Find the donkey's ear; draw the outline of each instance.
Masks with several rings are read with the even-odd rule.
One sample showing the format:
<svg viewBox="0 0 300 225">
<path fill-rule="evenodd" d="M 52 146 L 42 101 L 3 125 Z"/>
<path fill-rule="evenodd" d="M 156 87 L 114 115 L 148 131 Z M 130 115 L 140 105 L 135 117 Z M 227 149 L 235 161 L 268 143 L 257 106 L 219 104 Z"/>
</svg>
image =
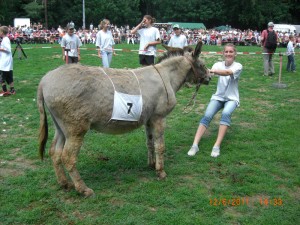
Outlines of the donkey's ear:
<svg viewBox="0 0 300 225">
<path fill-rule="evenodd" d="M 202 46 L 202 41 L 199 41 L 196 47 L 194 52 L 193 53 L 193 58 L 198 58 L 201 52 Z"/>
</svg>

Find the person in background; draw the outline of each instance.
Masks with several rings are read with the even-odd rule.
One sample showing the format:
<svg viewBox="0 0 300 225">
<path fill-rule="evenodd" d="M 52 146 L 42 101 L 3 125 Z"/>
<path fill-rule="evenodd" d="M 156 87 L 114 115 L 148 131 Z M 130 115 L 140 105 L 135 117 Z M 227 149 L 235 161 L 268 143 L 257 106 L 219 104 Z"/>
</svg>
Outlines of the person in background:
<svg viewBox="0 0 300 225">
<path fill-rule="evenodd" d="M 110 21 L 107 19 L 105 19 L 100 22 L 100 31 L 97 33 L 96 38 L 96 46 L 98 50 L 98 55 L 102 60 L 102 64 L 104 68 L 109 68 L 112 60 L 112 55 L 115 54 L 114 50 L 113 45 L 115 45 L 114 39 L 111 32 L 110 27 Z"/>
<path fill-rule="evenodd" d="M 294 47 L 295 43 L 294 40 L 294 36 L 292 35 L 289 36 L 289 41 L 287 47 L 287 53 L 286 53 L 288 58 L 287 67 L 287 71 L 290 72 L 296 72 L 296 68 L 294 56 L 295 56 L 295 52 Z"/>
<path fill-rule="evenodd" d="M 264 70 L 264 76 L 271 76 L 275 74 L 274 65 L 273 60 L 272 62 L 273 55 L 276 49 L 276 47 L 272 47 L 268 46 L 268 36 L 271 35 L 275 35 L 276 40 L 277 42 L 278 37 L 276 32 L 274 30 L 274 24 L 273 22 L 269 22 L 268 25 L 268 29 L 264 30 L 263 31 L 261 35 L 261 43 L 263 48 L 263 52 Z M 276 44 L 277 46 L 277 43 Z"/>
<path fill-rule="evenodd" d="M 168 43 L 168 46 L 171 47 L 179 48 L 183 49 L 184 47 L 188 46 L 187 39 L 185 35 L 183 35 L 179 25 L 177 24 L 176 23 L 173 27 L 174 35 L 172 35 Z M 185 86 L 189 88 L 193 87 L 191 86 L 193 85 L 188 82 L 185 82 Z"/>
<path fill-rule="evenodd" d="M 215 94 L 213 94 L 209 103 L 206 109 L 204 117 L 203 116 L 201 120 L 194 138 L 193 144 L 188 153 L 189 156 L 194 156 L 199 150 L 198 145 L 203 135 L 207 129 L 211 121 L 216 113 L 223 108 L 219 128 L 217 139 L 212 149 L 211 156 L 214 157 L 218 157 L 220 154 L 220 147 L 227 130 L 231 123 L 231 116 L 234 110 L 238 107 L 240 103 L 239 99 L 238 82 L 243 68 L 241 64 L 235 61 L 236 56 L 237 52 L 235 46 L 230 43 L 225 45 L 223 52 L 224 61 L 219 62 L 215 63 L 210 71 L 211 74 L 218 76 L 217 90 Z"/>
<path fill-rule="evenodd" d="M 146 66 L 155 64 L 156 49 L 156 45 L 160 44 L 161 43 L 161 39 L 160 34 L 158 29 L 152 26 L 155 21 L 155 19 L 149 15 L 145 15 L 142 20 L 136 27 L 131 30 L 131 34 L 133 34 L 137 33 L 140 37 L 139 56 L 139 61 L 142 66 Z M 145 26 L 144 28 L 142 27 Z"/>
<path fill-rule="evenodd" d="M 12 94 L 16 94 L 16 92 L 14 88 L 13 69 L 13 61 L 11 49 L 11 44 L 9 38 L 7 37 L 9 30 L 7 26 L 1 26 L 0 29 L 0 36 L 2 40 L 0 47 L 0 82 L 2 86 L 2 91 L 0 92 L 0 96 L 8 96 Z M 6 82 L 10 87 L 10 91 L 7 90 Z"/>
<path fill-rule="evenodd" d="M 80 39 L 74 32 L 75 27 L 73 22 L 72 22 L 67 25 L 67 32 L 63 37 L 61 41 L 62 52 L 63 56 L 63 60 L 67 62 L 66 63 L 70 64 L 71 63 L 78 63 L 80 60 L 80 51 L 79 47 L 82 46 L 81 40 Z"/>
<path fill-rule="evenodd" d="M 182 49 L 186 46 L 188 46 L 187 40 L 186 36 L 181 33 L 181 30 L 179 25 L 177 24 L 176 23 L 173 27 L 174 34 L 170 39 L 169 44 L 168 42 L 168 46 L 173 47 L 180 48 Z"/>
</svg>

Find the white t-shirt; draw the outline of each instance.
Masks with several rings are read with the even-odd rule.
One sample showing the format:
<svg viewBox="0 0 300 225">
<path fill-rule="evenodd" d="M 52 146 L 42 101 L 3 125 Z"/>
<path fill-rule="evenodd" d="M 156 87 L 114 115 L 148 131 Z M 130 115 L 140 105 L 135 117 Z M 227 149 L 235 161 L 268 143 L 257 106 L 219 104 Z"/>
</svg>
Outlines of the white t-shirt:
<svg viewBox="0 0 300 225">
<path fill-rule="evenodd" d="M 172 36 L 168 44 L 168 46 L 173 47 L 182 48 L 188 45 L 186 36 L 181 34 L 179 36 L 175 35 Z"/>
<path fill-rule="evenodd" d="M 150 27 L 148 28 L 143 28 L 137 31 L 137 32 L 140 37 L 140 41 L 139 54 L 146 55 L 156 55 L 156 46 L 149 46 L 147 49 L 147 51 L 144 51 L 145 46 L 150 42 L 156 41 L 161 39 L 160 34 L 158 29 L 154 27 Z"/>
<path fill-rule="evenodd" d="M 286 52 L 287 56 L 292 55 L 296 54 L 295 53 L 293 43 L 292 41 L 289 41 L 287 47 L 287 54 Z"/>
<path fill-rule="evenodd" d="M 113 52 L 113 47 L 111 47 L 115 44 L 111 31 L 107 30 L 105 33 L 103 30 L 101 30 L 97 33 L 96 38 L 96 46 L 100 48 L 101 51 Z"/>
<path fill-rule="evenodd" d="M 69 34 L 65 34 L 63 38 L 62 39 L 61 43 L 61 47 L 65 47 L 65 49 L 69 49 L 71 51 L 68 51 L 68 56 L 73 57 L 78 57 L 78 50 L 77 50 L 81 45 L 82 47 L 82 43 L 79 38 L 76 34 L 73 34 L 71 37 Z"/>
<path fill-rule="evenodd" d="M 13 60 L 11 50 L 11 45 L 10 41 L 8 37 L 4 37 L 1 43 L 1 48 L 5 50 L 5 53 L 4 51 L 0 51 L 0 70 L 3 71 L 9 71 L 13 70 Z"/>
<path fill-rule="evenodd" d="M 226 76 L 219 76 L 218 80 L 217 89 L 216 93 L 212 95 L 211 99 L 222 101 L 236 101 L 236 102 L 239 107 L 239 100 L 238 81 L 243 68 L 241 64 L 237 62 L 233 62 L 229 67 L 225 66 L 225 61 L 221 61 L 223 62 L 218 62 L 213 65 L 212 69 L 222 70 L 227 69 L 228 69 L 232 70 L 233 74 L 234 75 Z"/>
</svg>

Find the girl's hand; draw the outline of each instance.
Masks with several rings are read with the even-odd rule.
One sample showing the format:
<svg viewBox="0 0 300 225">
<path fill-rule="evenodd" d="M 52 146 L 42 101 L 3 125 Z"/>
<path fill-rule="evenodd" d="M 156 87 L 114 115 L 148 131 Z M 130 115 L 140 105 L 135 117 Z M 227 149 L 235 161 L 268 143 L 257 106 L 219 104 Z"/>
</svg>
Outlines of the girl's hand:
<svg viewBox="0 0 300 225">
<path fill-rule="evenodd" d="M 147 44 L 146 46 L 145 44 L 144 51 L 148 51 L 147 50 L 149 46 L 149 44 Z"/>
</svg>

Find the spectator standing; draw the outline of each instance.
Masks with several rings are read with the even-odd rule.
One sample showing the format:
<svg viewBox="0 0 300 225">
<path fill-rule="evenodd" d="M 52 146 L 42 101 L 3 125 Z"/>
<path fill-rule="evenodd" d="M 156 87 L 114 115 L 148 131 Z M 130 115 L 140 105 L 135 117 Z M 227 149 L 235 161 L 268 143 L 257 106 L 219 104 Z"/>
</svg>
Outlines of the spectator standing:
<svg viewBox="0 0 300 225">
<path fill-rule="evenodd" d="M 96 39 L 96 46 L 98 50 L 98 55 L 102 60 L 102 64 L 104 68 L 109 68 L 112 60 L 112 55 L 115 54 L 113 47 L 113 45 L 115 45 L 114 39 L 112 35 L 110 23 L 111 22 L 107 19 L 105 19 L 100 22 L 100 30 L 97 34 Z"/>
<path fill-rule="evenodd" d="M 157 45 L 161 43 L 161 39 L 160 34 L 158 29 L 152 26 L 155 21 L 155 19 L 149 15 L 145 15 L 142 20 L 136 27 L 131 30 L 131 35 L 137 33 L 139 37 L 140 36 L 139 57 L 139 61 L 142 66 L 144 66 L 153 65 L 155 61 L 156 51 L 156 45 Z"/>
<path fill-rule="evenodd" d="M 268 29 L 263 30 L 261 37 L 261 42 L 263 49 L 264 72 L 263 76 L 271 76 L 275 74 L 274 64 L 272 59 L 276 49 L 277 45 L 277 41 L 278 37 L 276 32 L 273 30 L 274 26 L 274 24 L 273 22 L 269 22 L 268 25 Z"/>
<path fill-rule="evenodd" d="M 0 36 L 2 40 L 0 47 L 0 82 L 2 86 L 2 91 L 0 92 L 0 96 L 8 96 L 12 94 L 16 94 L 14 87 L 13 78 L 13 61 L 11 49 L 11 44 L 9 39 L 7 36 L 9 31 L 7 26 L 1 26 L 0 29 Z M 10 87 L 10 91 L 7 90 L 6 82 Z"/>
<path fill-rule="evenodd" d="M 296 72 L 296 69 L 294 57 L 295 53 L 294 48 L 295 43 L 294 42 L 294 36 L 292 35 L 289 36 L 289 41 L 287 47 L 287 55 L 288 59 L 287 66 L 287 71 L 290 72 Z"/>
<path fill-rule="evenodd" d="M 177 24 L 176 23 L 173 27 L 174 34 L 171 38 L 168 44 L 168 46 L 173 47 L 180 48 L 182 49 L 186 46 L 188 46 L 187 40 L 186 36 L 181 33 L 181 30 L 179 25 Z"/>
<path fill-rule="evenodd" d="M 67 25 L 67 32 L 63 37 L 61 43 L 63 58 L 64 61 L 69 64 L 72 63 L 78 63 L 80 60 L 80 51 L 79 47 L 83 45 L 82 44 L 79 38 L 75 33 L 74 35 L 74 22 L 73 24 L 72 22 Z"/>
<path fill-rule="evenodd" d="M 199 150 L 198 145 L 203 135 L 207 129 L 212 119 L 217 112 L 223 108 L 222 114 L 219 127 L 218 136 L 216 141 L 212 149 L 211 156 L 214 157 L 218 157 L 220 154 L 220 147 L 227 130 L 231 123 L 231 116 L 233 112 L 239 105 L 239 98 L 238 83 L 242 69 L 242 65 L 234 60 L 237 54 L 235 46 L 230 43 L 225 45 L 223 52 L 224 61 L 218 62 L 214 64 L 210 72 L 218 76 L 218 80 L 217 89 L 216 93 L 212 95 L 210 102 L 207 107 L 204 116 L 201 120 L 194 138 L 194 141 L 192 146 L 188 153 L 189 156 L 194 156 Z"/>
</svg>

